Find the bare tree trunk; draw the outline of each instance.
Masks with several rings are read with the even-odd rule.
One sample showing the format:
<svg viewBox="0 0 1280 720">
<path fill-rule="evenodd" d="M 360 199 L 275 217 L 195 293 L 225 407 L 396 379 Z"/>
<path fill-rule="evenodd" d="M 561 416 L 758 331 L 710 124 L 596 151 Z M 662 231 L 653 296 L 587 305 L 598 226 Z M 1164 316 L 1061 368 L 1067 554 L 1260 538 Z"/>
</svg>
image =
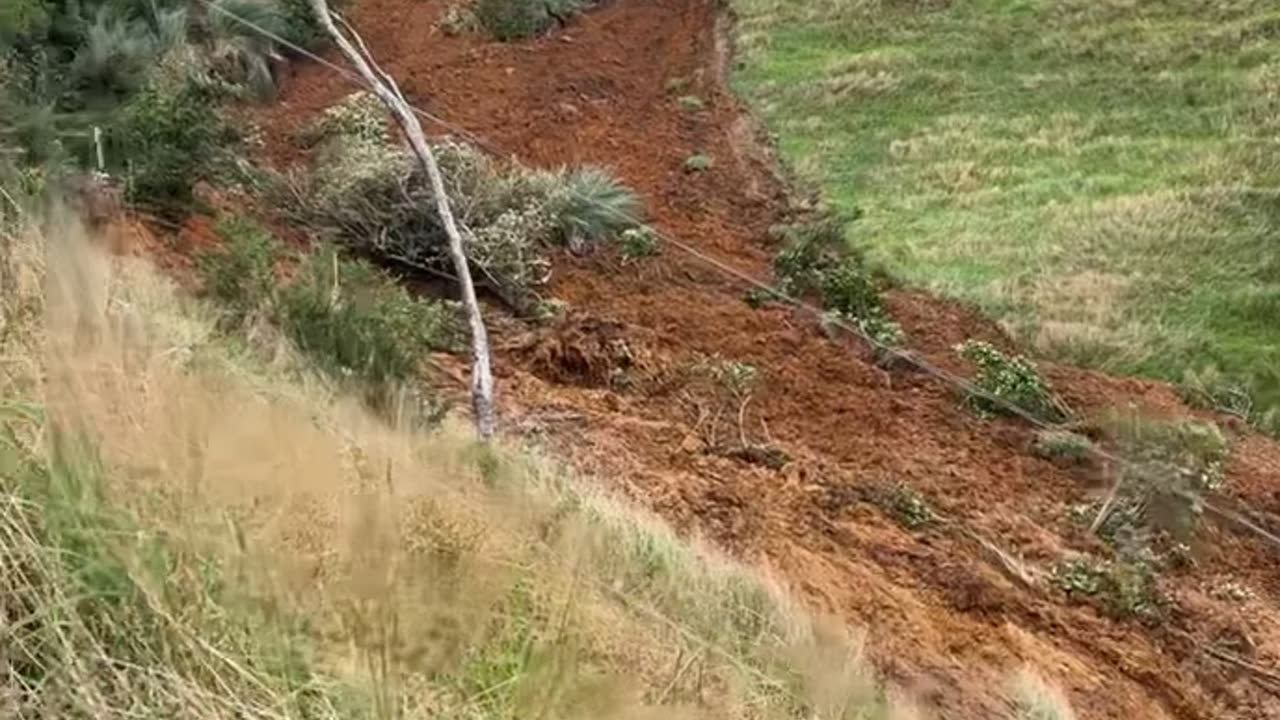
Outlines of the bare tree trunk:
<svg viewBox="0 0 1280 720">
<path fill-rule="evenodd" d="M 338 28 L 325 0 L 311 0 L 312 9 L 321 24 L 374 92 L 388 107 L 407 136 L 413 149 L 427 172 L 440 216 L 449 241 L 449 250 L 458 280 L 472 339 L 472 402 L 478 434 L 487 441 L 495 431 L 494 386 L 487 333 L 480 311 L 460 232 L 451 209 L 441 172 L 416 115 L 392 78 L 380 69 L 354 30 L 344 22 L 345 29 L 359 45 L 358 49 Z"/>
</svg>

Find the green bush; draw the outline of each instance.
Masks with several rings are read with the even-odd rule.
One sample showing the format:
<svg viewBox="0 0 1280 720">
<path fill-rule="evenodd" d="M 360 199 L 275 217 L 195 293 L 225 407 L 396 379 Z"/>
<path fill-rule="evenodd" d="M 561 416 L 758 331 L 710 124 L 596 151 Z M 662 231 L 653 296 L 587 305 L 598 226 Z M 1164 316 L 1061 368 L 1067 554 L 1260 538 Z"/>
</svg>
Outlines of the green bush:
<svg viewBox="0 0 1280 720">
<path fill-rule="evenodd" d="M 1074 432 L 1058 430 L 1047 430 L 1037 432 L 1033 447 L 1036 454 L 1049 459 L 1060 459 L 1077 462 L 1087 459 L 1093 451 L 1093 445 L 1089 438 Z"/>
<path fill-rule="evenodd" d="M 650 226 L 641 226 L 622 231 L 619 242 L 621 256 L 627 261 L 633 261 L 645 257 L 653 256 L 659 254 L 658 235 Z"/>
<path fill-rule="evenodd" d="M 770 232 L 772 237 L 785 243 L 774 259 L 774 269 L 780 291 L 791 296 L 811 292 L 818 292 L 827 311 L 823 318 L 823 325 L 828 331 L 845 324 L 883 346 L 897 346 L 903 341 L 901 328 L 888 317 L 876 278 L 862 255 L 847 248 L 844 237 L 844 221 L 835 216 L 825 215 L 811 222 L 775 226 Z"/>
<path fill-rule="evenodd" d="M 205 293 L 219 303 L 226 310 L 229 321 L 233 324 L 239 323 L 270 301 L 275 283 L 274 266 L 279 244 L 270 234 L 253 222 L 240 218 L 229 218 L 218 223 L 217 230 L 226 243 L 222 248 L 200 255 L 197 260 L 197 267 L 202 277 Z"/>
<path fill-rule="evenodd" d="M 935 519 L 935 515 L 923 497 L 916 491 L 904 485 L 896 485 L 881 492 L 877 499 L 878 503 L 899 525 L 908 530 L 918 530 L 928 525 Z"/>
<path fill-rule="evenodd" d="M 534 289 L 546 281 L 549 267 L 547 247 L 566 244 L 575 250 L 610 238 L 635 225 L 640 206 L 638 196 L 605 171 L 595 168 L 534 171 L 516 164 L 500 166 L 471 145 L 444 139 L 433 146 L 456 217 L 461 218 L 469 256 L 481 281 L 516 306 L 533 305 Z M 304 141 L 317 144 L 316 160 L 308 174 L 296 177 L 285 200 L 299 222 L 307 224 L 331 240 L 366 252 L 452 273 L 445 231 L 440 221 L 430 186 L 415 156 L 392 140 L 386 128 L 386 116 L 373 97 L 358 92 L 330 110 L 305 134 Z"/>
<path fill-rule="evenodd" d="M 1115 617 L 1153 620 L 1159 617 L 1165 607 L 1165 601 L 1156 584 L 1155 572 L 1149 561 L 1101 562 L 1084 557 L 1072 559 L 1057 566 L 1052 577 L 1055 584 L 1069 596 L 1092 599 Z"/>
<path fill-rule="evenodd" d="M 770 237 L 783 245 L 774 260 L 774 271 L 780 289 L 787 294 L 794 295 L 819 289 L 824 275 L 829 269 L 839 263 L 846 251 L 843 220 L 833 215 L 824 215 L 813 221 L 790 224 L 779 224 L 770 229 Z"/>
<path fill-rule="evenodd" d="M 145 82 L 146 73 L 156 60 L 162 49 L 160 41 L 145 22 L 120 16 L 113 12 L 110 6 L 103 5 L 99 9 L 94 23 L 88 27 L 84 43 L 79 49 L 71 68 L 72 75 L 79 89 L 98 94 L 126 95 L 140 89 Z"/>
<path fill-rule="evenodd" d="M 1059 422 L 1066 419 L 1068 414 L 1060 402 L 1056 400 L 1033 363 L 1022 355 L 1006 355 L 985 341 L 969 340 L 955 347 L 961 357 L 977 366 L 978 372 L 973 384 L 993 398 L 971 395 L 968 402 L 985 414 L 1012 414 L 1006 403 L 1021 409 L 1044 421 Z"/>
<path fill-rule="evenodd" d="M 279 293 L 278 318 L 285 331 L 303 351 L 314 357 L 318 363 L 339 377 L 355 377 L 375 384 L 406 379 L 413 374 L 423 353 L 430 350 L 451 350 L 460 341 L 455 309 L 441 303 L 414 298 L 403 288 L 366 262 L 339 259 L 336 249 L 328 247 L 306 258 L 293 281 Z"/>
<path fill-rule="evenodd" d="M 495 38 L 504 42 L 533 37 L 547 31 L 557 22 L 564 23 L 574 14 L 588 6 L 587 0 L 476 0 L 474 12 L 478 22 Z"/>
<path fill-rule="evenodd" d="M 194 183 L 211 176 L 220 146 L 233 140 L 233 135 L 211 108 L 217 99 L 210 90 L 193 83 L 171 79 L 157 79 L 132 98 L 123 109 L 118 129 L 122 150 L 130 167 L 127 190 L 131 200 L 155 205 L 169 211 L 181 209 L 190 202 Z"/>
</svg>

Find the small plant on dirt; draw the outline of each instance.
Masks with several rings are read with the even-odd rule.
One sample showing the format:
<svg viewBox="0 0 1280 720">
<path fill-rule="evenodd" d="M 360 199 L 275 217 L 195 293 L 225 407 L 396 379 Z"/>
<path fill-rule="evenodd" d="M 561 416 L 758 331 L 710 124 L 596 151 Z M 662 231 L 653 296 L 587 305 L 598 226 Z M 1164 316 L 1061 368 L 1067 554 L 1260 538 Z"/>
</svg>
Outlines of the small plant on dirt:
<svg viewBox="0 0 1280 720">
<path fill-rule="evenodd" d="M 760 373 L 755 366 L 739 361 L 710 356 L 700 359 L 693 368 L 694 377 L 699 381 L 692 395 L 687 395 L 697 414 L 695 429 L 709 450 L 770 467 L 780 467 L 790 459 L 779 450 L 752 441 L 747 430 L 748 409 L 759 383 Z M 726 442 L 722 437 L 725 424 L 735 429 L 734 439 Z"/>
<path fill-rule="evenodd" d="M 667 80 L 664 87 L 667 93 L 672 94 L 682 93 L 690 87 L 692 80 L 688 77 L 674 77 Z"/>
<path fill-rule="evenodd" d="M 224 246 L 202 254 L 197 259 L 197 266 L 202 278 L 205 292 L 225 309 L 228 324 L 238 325 L 270 301 L 274 284 L 274 264 L 278 250 L 278 243 L 271 235 L 255 223 L 235 216 L 218 222 L 217 231 L 224 241 Z"/>
<path fill-rule="evenodd" d="M 568 308 L 568 304 L 564 301 L 556 298 L 542 299 L 534 305 L 532 314 L 534 319 L 540 322 L 548 322 L 564 316 Z"/>
<path fill-rule="evenodd" d="M 745 291 L 743 299 L 752 309 L 760 309 L 770 303 L 779 303 L 786 302 L 786 298 L 778 290 L 754 287 Z"/>
<path fill-rule="evenodd" d="M 1088 438 L 1078 433 L 1060 430 L 1043 430 L 1036 433 L 1033 448 L 1034 452 L 1039 456 L 1050 459 L 1059 459 L 1077 463 L 1086 460 L 1093 451 L 1093 444 Z"/>
<path fill-rule="evenodd" d="M 700 97 L 693 95 L 683 95 L 676 100 L 682 110 L 689 112 L 696 112 L 705 109 L 705 103 Z"/>
<path fill-rule="evenodd" d="M 340 377 L 353 377 L 376 384 L 407 379 L 414 372 L 423 353 L 429 350 L 448 350 L 456 347 L 460 334 L 455 309 L 442 303 L 414 298 L 403 288 L 366 262 L 342 260 L 334 248 L 324 248 L 305 259 L 294 280 L 280 292 L 278 313 L 282 327 L 303 351 L 311 355 L 324 367 Z"/>
<path fill-rule="evenodd" d="M 831 338 L 839 337 L 839 330 L 850 330 L 872 341 L 878 351 L 883 348 L 895 348 L 902 344 L 904 336 L 900 326 L 879 312 L 872 313 L 862 317 L 856 317 L 837 311 L 826 311 L 820 320 L 824 333 Z"/>
<path fill-rule="evenodd" d="M 714 161 L 712 157 L 699 153 L 688 156 L 683 164 L 687 172 L 702 172 L 709 171 L 714 165 Z"/>
<path fill-rule="evenodd" d="M 918 530 L 930 524 L 934 518 L 934 514 L 922 496 L 914 490 L 904 485 L 897 485 L 885 491 L 880 499 L 880 505 L 899 525 L 908 530 Z"/>
<path fill-rule="evenodd" d="M 649 225 L 623 230 L 619 240 L 620 253 L 625 261 L 633 261 L 643 258 L 659 254 L 658 235 Z"/>
<path fill-rule="evenodd" d="M 1149 560 L 1139 559 L 1115 562 L 1101 562 L 1091 558 L 1080 557 L 1064 562 L 1056 567 L 1052 576 L 1055 584 L 1069 596 L 1087 598 L 1099 603 L 1107 611 L 1117 617 L 1150 620 L 1158 618 L 1164 608 L 1164 601 L 1156 585 L 1153 565 Z"/>
<path fill-rule="evenodd" d="M 882 347 L 895 347 L 903 342 L 902 329 L 888 317 L 874 273 L 860 254 L 849 249 L 845 242 L 844 231 L 845 221 L 835 215 L 825 214 L 809 222 L 778 225 L 770 229 L 770 237 L 784 244 L 774 259 L 774 269 L 780 292 L 794 296 L 814 292 L 819 294 L 828 313 L 823 319 L 823 330 L 833 337 L 841 326 L 846 326 Z"/>
<path fill-rule="evenodd" d="M 780 289 L 787 294 L 796 295 L 820 289 L 826 273 L 838 264 L 847 252 L 844 233 L 844 221 L 833 215 L 824 215 L 812 221 L 799 223 L 774 225 L 769 232 L 771 238 L 783 245 L 774 259 L 774 270 Z"/>
<path fill-rule="evenodd" d="M 973 383 L 987 396 L 973 394 L 967 399 L 971 406 L 984 414 L 1011 414 L 1012 410 L 1007 407 L 1006 403 L 1046 421 L 1059 423 L 1070 415 L 1063 403 L 1055 398 L 1033 363 L 1021 355 L 1008 356 L 985 341 L 969 340 L 955 347 L 960 356 L 977 366 L 978 374 Z"/>
<path fill-rule="evenodd" d="M 437 22 L 435 26 L 448 36 L 455 36 L 482 30 L 483 26 L 470 2 L 457 2 L 450 5 Z"/>
<path fill-rule="evenodd" d="M 474 10 L 477 20 L 495 39 L 506 42 L 538 36 L 557 24 L 564 25 L 575 14 L 589 6 L 588 0 L 476 0 Z"/>
</svg>

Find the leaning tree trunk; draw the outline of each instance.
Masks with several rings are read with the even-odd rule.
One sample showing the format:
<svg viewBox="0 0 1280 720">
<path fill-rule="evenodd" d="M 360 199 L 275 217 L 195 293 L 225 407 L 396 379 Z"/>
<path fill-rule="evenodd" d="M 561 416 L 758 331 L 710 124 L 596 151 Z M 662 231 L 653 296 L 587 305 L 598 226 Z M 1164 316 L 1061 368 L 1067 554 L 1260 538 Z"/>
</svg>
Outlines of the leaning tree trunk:
<svg viewBox="0 0 1280 720">
<path fill-rule="evenodd" d="M 448 238 L 449 250 L 461 290 L 461 297 L 470 328 L 473 358 L 471 392 L 476 425 L 479 435 L 486 440 L 492 438 L 495 428 L 494 386 L 486 327 L 483 322 L 461 235 L 451 209 L 442 174 L 413 109 L 405 99 L 394 79 L 380 69 L 359 37 L 350 26 L 343 24 L 358 45 L 358 49 L 338 28 L 325 0 L 311 0 L 312 9 L 321 24 L 374 92 L 390 110 L 405 133 L 427 173 L 440 217 Z"/>
</svg>

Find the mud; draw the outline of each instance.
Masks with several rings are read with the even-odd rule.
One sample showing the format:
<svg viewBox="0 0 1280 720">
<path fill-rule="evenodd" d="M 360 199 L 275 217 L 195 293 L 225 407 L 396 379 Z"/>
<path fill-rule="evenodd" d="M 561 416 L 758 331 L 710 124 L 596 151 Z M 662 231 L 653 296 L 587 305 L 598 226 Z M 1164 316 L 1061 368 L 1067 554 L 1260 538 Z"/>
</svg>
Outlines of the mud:
<svg viewBox="0 0 1280 720">
<path fill-rule="evenodd" d="M 509 428 L 537 426 L 577 465 L 666 518 L 687 534 L 706 536 L 745 560 L 766 564 L 818 609 L 868 628 L 873 657 L 888 680 L 916 693 L 943 718 L 1001 717 L 1005 681 L 1022 664 L 1031 663 L 1066 688 L 1081 718 L 1280 718 L 1280 697 L 1256 675 L 1205 652 L 1218 643 L 1267 668 L 1280 661 L 1280 578 L 1275 547 L 1235 528 L 1209 524 L 1196 543 L 1197 564 L 1161 579 L 1174 604 L 1167 621 L 1155 626 L 1111 618 L 1089 605 L 1070 602 L 1042 579 L 1028 586 L 1012 578 L 990 546 L 1042 573 L 1069 552 L 1102 548 L 1069 521 L 1069 509 L 1106 491 L 1105 472 L 1053 465 L 1030 454 L 1031 430 L 1016 422 L 981 420 L 963 409 L 953 389 L 927 375 L 877 367 L 868 352 L 851 339 L 829 339 L 810 316 L 782 308 L 751 309 L 743 300 L 744 286 L 667 247 L 662 255 L 625 268 L 608 256 L 557 257 L 553 292 L 580 318 L 503 344 L 500 398 Z M 749 120 L 720 77 L 728 57 L 714 0 L 613 0 L 549 37 L 507 46 L 473 36 L 447 37 L 433 28 L 446 3 L 435 0 L 361 0 L 350 19 L 411 100 L 456 127 L 428 131 L 478 133 L 500 152 L 534 165 L 589 163 L 611 166 L 646 198 L 653 225 L 758 278 L 769 277 L 768 228 L 789 209 L 788 194 Z M 751 407 L 770 443 L 792 459 L 778 470 L 703 451 L 693 440 L 695 419 L 671 386 L 616 387 L 610 378 L 657 364 L 670 371 L 703 353 L 752 363 L 764 376 Z M 1007 343 L 997 327 L 970 309 L 914 291 L 894 291 L 889 304 L 915 352 L 949 371 L 963 371 L 950 346 L 972 336 Z M 282 167 L 305 158 L 291 140 L 296 130 L 352 89 L 343 78 L 314 63 L 295 63 L 281 102 L 255 115 L 266 132 L 266 156 Z M 1051 382 L 1071 405 L 1085 412 L 1132 403 L 1172 412 L 1186 411 L 1164 385 L 1049 366 Z M 1280 448 L 1244 432 L 1237 439 L 1223 500 L 1258 513 L 1280 514 Z M 912 486 L 949 520 L 947 525 L 909 533 L 867 499 L 887 481 Z M 706 103 L 700 112 L 682 110 L 667 86 L 675 78 Z M 683 161 L 696 151 L 716 159 L 707 173 L 686 173 Z M 1212 591 L 1229 580 L 1250 589 L 1247 600 L 1223 599 Z"/>
</svg>

